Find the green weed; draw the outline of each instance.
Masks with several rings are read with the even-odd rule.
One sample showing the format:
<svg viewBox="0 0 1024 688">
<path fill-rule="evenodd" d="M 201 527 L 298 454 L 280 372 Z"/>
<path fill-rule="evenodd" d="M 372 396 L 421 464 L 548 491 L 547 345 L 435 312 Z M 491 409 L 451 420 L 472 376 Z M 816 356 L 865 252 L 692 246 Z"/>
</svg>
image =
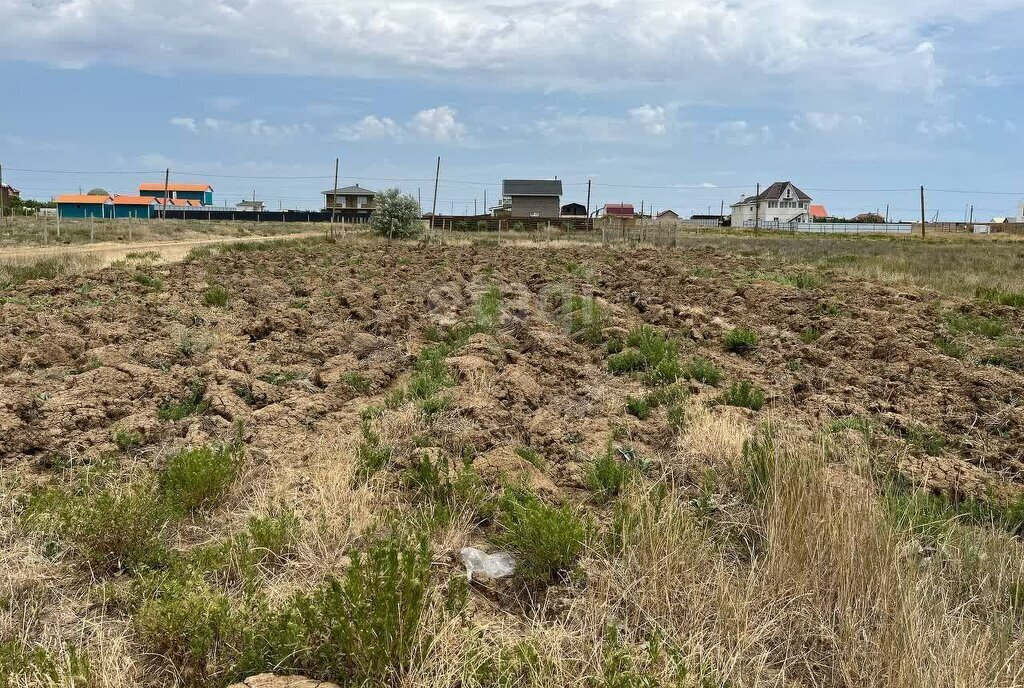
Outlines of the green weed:
<svg viewBox="0 0 1024 688">
<path fill-rule="evenodd" d="M 159 486 L 163 497 L 169 506 L 185 514 L 208 510 L 218 505 L 237 479 L 241 467 L 242 455 L 241 447 L 236 444 L 213 446 L 202 446 L 183 450 L 171 457 L 160 475 Z"/>
<path fill-rule="evenodd" d="M 752 330 L 743 328 L 736 328 L 727 333 L 723 341 L 725 349 L 733 353 L 744 354 L 756 349 L 758 345 L 758 334 Z"/>
<path fill-rule="evenodd" d="M 724 377 L 723 371 L 714 365 L 710 360 L 700 357 L 694 357 L 684 367 L 682 371 L 685 378 L 697 381 L 710 386 L 717 386 Z"/>
<path fill-rule="evenodd" d="M 721 400 L 725 405 L 751 409 L 755 411 L 759 411 L 764 407 L 766 400 L 765 392 L 749 381 L 743 380 L 733 384 L 722 395 Z"/>
<path fill-rule="evenodd" d="M 527 489 L 515 487 L 507 489 L 500 502 L 499 521 L 505 532 L 499 539 L 502 544 L 518 554 L 517 570 L 529 583 L 545 584 L 563 579 L 574 570 L 581 556 L 592 526 L 568 505 L 558 508 L 548 506 Z"/>
<path fill-rule="evenodd" d="M 229 300 L 229 292 L 224 286 L 217 284 L 207 286 L 203 293 L 203 303 L 208 306 L 213 307 L 226 307 Z"/>
</svg>

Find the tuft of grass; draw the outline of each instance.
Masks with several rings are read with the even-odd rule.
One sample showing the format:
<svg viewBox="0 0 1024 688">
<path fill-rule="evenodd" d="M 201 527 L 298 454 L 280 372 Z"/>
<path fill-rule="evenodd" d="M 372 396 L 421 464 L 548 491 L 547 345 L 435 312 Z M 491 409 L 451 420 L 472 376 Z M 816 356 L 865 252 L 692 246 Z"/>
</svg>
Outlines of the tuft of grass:
<svg viewBox="0 0 1024 688">
<path fill-rule="evenodd" d="M 721 400 L 725 405 L 746 408 L 756 411 L 760 411 L 764 407 L 766 400 L 765 392 L 749 381 L 743 380 L 731 385 L 722 395 Z"/>
<path fill-rule="evenodd" d="M 591 530 L 591 525 L 568 505 L 558 508 L 545 505 L 533 492 L 521 487 L 511 487 L 506 489 L 500 501 L 499 523 L 505 531 L 499 538 L 500 543 L 518 554 L 517 571 L 528 582 L 536 584 L 549 584 L 564 579 L 576 568 Z"/>
<path fill-rule="evenodd" d="M 626 403 L 626 412 L 640 420 L 647 420 L 651 414 L 651 406 L 646 398 L 639 398 L 628 396 Z"/>
<path fill-rule="evenodd" d="M 906 434 L 907 439 L 911 446 L 929 456 L 939 456 L 947 445 L 947 439 L 938 431 L 923 425 L 916 425 L 907 429 Z"/>
<path fill-rule="evenodd" d="M 976 298 L 983 301 L 1016 308 L 1024 308 L 1024 293 L 1005 291 L 997 287 L 979 287 L 976 291 Z"/>
<path fill-rule="evenodd" d="M 608 319 L 606 312 L 595 299 L 578 295 L 573 295 L 561 305 L 561 314 L 568 319 L 568 330 L 578 341 L 595 346 L 602 344 L 605 340 L 603 330 L 607 327 Z"/>
<path fill-rule="evenodd" d="M 967 334 L 972 334 L 992 339 L 996 339 L 1004 335 L 1008 330 L 1006 321 L 998 317 L 984 317 L 966 313 L 953 313 L 947 315 L 945 319 L 946 326 L 952 335 Z"/>
<path fill-rule="evenodd" d="M 274 372 L 261 375 L 256 378 L 262 381 L 275 386 L 283 386 L 299 380 L 307 379 L 308 375 L 304 372 L 283 371 L 281 372 Z"/>
<path fill-rule="evenodd" d="M 539 470 L 543 471 L 546 467 L 546 462 L 543 456 L 536 450 L 530 447 L 524 446 L 520 446 L 515 451 L 516 454 L 531 464 Z"/>
<path fill-rule="evenodd" d="M 0 688 L 15 688 L 19 686 L 93 686 L 95 678 L 86 654 L 74 646 L 67 647 L 62 657 L 55 657 L 53 652 L 40 645 L 30 645 L 21 639 L 0 639 Z"/>
<path fill-rule="evenodd" d="M 683 376 L 688 379 L 694 380 L 712 386 L 717 386 L 724 377 L 723 371 L 714 365 L 710 360 L 700 357 L 693 357 L 683 369 Z"/>
<path fill-rule="evenodd" d="M 362 439 L 357 449 L 356 460 L 357 464 L 354 478 L 357 483 L 363 483 L 379 471 L 389 465 L 393 458 L 393 448 L 382 443 L 380 436 L 373 430 L 371 421 L 364 420 L 361 427 Z"/>
<path fill-rule="evenodd" d="M 206 387 L 203 380 L 192 380 L 187 396 L 182 399 L 175 401 L 167 400 L 158 407 L 158 416 L 161 420 L 178 421 L 190 416 L 204 414 L 209 407 L 209 402 L 205 400 Z"/>
<path fill-rule="evenodd" d="M 636 469 L 625 462 L 619 460 L 613 447 L 609 445 L 604 453 L 595 459 L 588 468 L 586 476 L 586 485 L 593 492 L 596 499 L 603 502 L 617 497 L 626 485 L 636 477 Z"/>
<path fill-rule="evenodd" d="M 115 444 L 122 452 L 127 452 L 142 445 L 144 441 L 144 437 L 141 433 L 123 429 L 118 429 L 114 432 L 113 439 Z"/>
<path fill-rule="evenodd" d="M 164 285 L 163 281 L 156 277 L 141 271 L 139 271 L 134 274 L 133 279 L 135 282 L 152 291 L 158 291 L 162 289 Z"/>
<path fill-rule="evenodd" d="M 956 341 L 940 337 L 934 340 L 935 347 L 942 353 L 947 356 L 958 359 L 962 359 L 966 357 L 968 352 L 964 345 Z"/>
<path fill-rule="evenodd" d="M 809 327 L 802 330 L 799 336 L 804 343 L 809 344 L 818 340 L 823 335 L 816 327 Z"/>
<path fill-rule="evenodd" d="M 743 328 L 736 328 L 727 333 L 723 341 L 724 346 L 727 351 L 743 355 L 757 348 L 759 339 L 757 333 L 752 330 Z"/>
<path fill-rule="evenodd" d="M 683 372 L 678 360 L 678 344 L 670 340 L 658 330 L 648 325 L 641 325 L 630 332 L 625 343 L 625 350 L 608 357 L 608 371 L 616 375 L 635 373 L 642 374 L 645 382 L 652 386 L 670 384 L 682 377 Z"/>
<path fill-rule="evenodd" d="M 229 300 L 229 292 L 224 286 L 217 284 L 207 286 L 203 293 L 202 299 L 204 304 L 211 307 L 226 307 Z"/>
<path fill-rule="evenodd" d="M 372 383 L 369 378 L 357 372 L 352 371 L 346 373 L 341 377 L 341 381 L 353 391 L 358 394 L 364 394 L 370 390 Z"/>
<path fill-rule="evenodd" d="M 236 444 L 213 446 L 202 446 L 183 450 L 170 458 L 160 476 L 159 483 L 161 494 L 169 506 L 184 514 L 208 510 L 217 506 L 237 479 L 241 466 L 242 454 L 241 447 Z"/>
</svg>

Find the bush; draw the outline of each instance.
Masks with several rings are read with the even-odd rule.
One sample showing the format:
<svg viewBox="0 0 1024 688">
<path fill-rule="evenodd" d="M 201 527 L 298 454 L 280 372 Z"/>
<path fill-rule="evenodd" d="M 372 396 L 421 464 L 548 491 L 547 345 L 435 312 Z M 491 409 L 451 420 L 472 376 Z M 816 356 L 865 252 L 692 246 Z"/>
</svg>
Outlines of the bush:
<svg viewBox="0 0 1024 688">
<path fill-rule="evenodd" d="M 421 211 L 417 200 L 409 195 L 404 195 L 397 189 L 392 188 L 378 194 L 375 198 L 375 209 L 371 217 L 371 227 L 376 234 L 389 238 L 409 238 L 417 236 L 422 231 Z"/>
<path fill-rule="evenodd" d="M 226 307 L 229 299 L 229 294 L 226 288 L 221 285 L 210 285 L 203 291 L 203 301 L 205 305 L 213 307 Z"/>
<path fill-rule="evenodd" d="M 67 545 L 72 552 L 86 561 L 94 568 L 107 572 L 136 569 L 141 565 L 151 565 L 162 561 L 167 553 L 159 537 L 172 516 L 149 483 L 120 489 L 111 488 L 74 494 L 58 490 L 48 490 L 36 493 L 30 497 L 25 513 L 25 521 L 31 529 L 45 532 Z"/>
<path fill-rule="evenodd" d="M 543 584 L 550 583 L 563 578 L 576 567 L 590 530 L 590 525 L 567 505 L 560 508 L 548 507 L 533 493 L 523 488 L 508 488 L 501 500 L 499 521 L 506 531 L 500 539 L 503 545 L 518 553 L 517 571 L 529 582 Z"/>
<path fill-rule="evenodd" d="M 765 393 L 751 382 L 747 380 L 743 380 L 730 386 L 728 390 L 723 394 L 722 401 L 726 405 L 750 409 L 755 411 L 759 411 L 764 407 L 766 399 Z"/>
<path fill-rule="evenodd" d="M 363 421 L 361 429 L 363 439 L 357 449 L 355 479 L 357 483 L 362 483 L 391 463 L 393 456 L 393 450 L 391 446 L 382 444 L 380 436 L 373 431 L 371 421 Z"/>
<path fill-rule="evenodd" d="M 625 343 L 626 348 L 621 352 L 608 357 L 608 371 L 617 375 L 629 373 L 644 373 L 645 381 L 651 385 L 670 384 L 682 377 L 683 372 L 678 360 L 678 345 L 653 327 L 643 325 L 630 332 Z"/>
<path fill-rule="evenodd" d="M 651 408 L 649 403 L 646 399 L 629 396 L 626 402 L 626 412 L 640 420 L 647 420 L 651 414 Z"/>
<path fill-rule="evenodd" d="M 308 594 L 300 592 L 282 609 L 270 614 L 246 633 L 242 655 L 234 672 L 239 677 L 267 671 L 278 673 L 297 673 L 350 686 L 379 685 L 398 685 L 421 649 L 430 644 L 430 637 L 419 630 L 426 595 L 431 579 L 431 552 L 426 538 L 393 534 L 362 553 L 356 552 L 342 579 L 329 578 L 320 589 Z"/>
<path fill-rule="evenodd" d="M 727 333 L 724 339 L 724 345 L 727 351 L 739 354 L 744 354 L 757 348 L 758 344 L 758 335 L 752 330 L 741 328 L 736 328 Z"/>
<path fill-rule="evenodd" d="M 191 513 L 216 507 L 237 479 L 241 463 L 242 453 L 238 445 L 222 445 L 217 447 L 204 446 L 183 450 L 169 459 L 159 478 L 161 494 L 170 507 L 182 513 Z"/>
<path fill-rule="evenodd" d="M 613 448 L 609 446 L 606 452 L 593 461 L 588 469 L 586 477 L 586 483 L 588 487 L 600 501 L 606 501 L 619 495 L 623 487 L 633 480 L 636 470 L 624 462 L 617 459 Z"/>
<path fill-rule="evenodd" d="M 690 361 L 683 369 L 683 374 L 687 379 L 691 379 L 712 386 L 717 386 L 724 377 L 724 373 L 709 360 L 701 357 L 694 357 Z"/>
</svg>

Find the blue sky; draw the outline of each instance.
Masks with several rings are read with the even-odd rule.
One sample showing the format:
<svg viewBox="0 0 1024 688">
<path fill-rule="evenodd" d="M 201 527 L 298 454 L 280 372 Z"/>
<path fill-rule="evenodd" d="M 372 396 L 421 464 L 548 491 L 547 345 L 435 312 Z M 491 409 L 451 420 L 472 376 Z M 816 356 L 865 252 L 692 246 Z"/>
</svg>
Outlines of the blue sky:
<svg viewBox="0 0 1024 688">
<path fill-rule="evenodd" d="M 892 207 L 893 217 L 915 217 L 918 185 L 928 186 L 929 216 L 960 220 L 968 203 L 979 217 L 1013 214 L 1024 192 L 1022 86 L 1024 0 L 848 0 L 826 3 L 803 0 L 452 0 L 343 3 L 326 0 L 103 0 L 0 0 L 0 158 L 7 181 L 35 199 L 97 186 L 123 193 L 171 168 L 175 180 L 211 182 L 219 202 L 234 203 L 254 193 L 273 207 L 319 207 L 319 191 L 332 186 L 334 157 L 341 157 L 342 182 L 420 192 L 429 210 L 435 157 L 443 157 L 439 211 L 462 213 L 497 197 L 502 177 L 558 177 L 567 181 L 565 201 L 585 201 L 587 179 L 594 180 L 594 204 L 620 200 L 688 213 L 705 212 L 777 179 L 791 179 L 837 215 Z"/>
</svg>

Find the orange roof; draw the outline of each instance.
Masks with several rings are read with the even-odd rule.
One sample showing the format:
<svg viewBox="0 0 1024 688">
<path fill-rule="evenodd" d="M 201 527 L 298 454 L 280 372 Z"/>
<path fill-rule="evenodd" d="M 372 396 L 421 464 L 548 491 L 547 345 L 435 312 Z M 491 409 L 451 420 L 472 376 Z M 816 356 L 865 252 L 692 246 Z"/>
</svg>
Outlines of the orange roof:
<svg viewBox="0 0 1024 688">
<path fill-rule="evenodd" d="M 175 199 L 171 198 L 166 200 L 168 206 L 199 206 L 203 205 L 199 201 L 192 199 Z M 155 201 L 158 205 L 163 206 L 164 204 L 164 199 L 162 198 L 152 198 L 151 200 Z"/>
<path fill-rule="evenodd" d="M 819 218 L 823 218 L 827 217 L 827 211 L 823 205 L 809 205 L 809 212 L 812 217 Z"/>
<path fill-rule="evenodd" d="M 212 187 L 206 184 L 169 183 L 166 187 L 170 191 L 201 192 L 213 191 Z M 163 191 L 165 187 L 164 183 L 160 182 L 154 183 L 143 183 L 139 185 L 139 191 Z"/>
<path fill-rule="evenodd" d="M 113 203 L 116 205 L 149 205 L 153 203 L 155 199 L 148 197 L 136 196 L 118 195 L 113 197 Z"/>
<path fill-rule="evenodd" d="M 105 203 L 111 200 L 111 197 L 99 195 L 89 195 L 67 194 L 65 195 L 57 196 L 56 202 L 59 203 L 96 204 L 100 204 Z"/>
</svg>

